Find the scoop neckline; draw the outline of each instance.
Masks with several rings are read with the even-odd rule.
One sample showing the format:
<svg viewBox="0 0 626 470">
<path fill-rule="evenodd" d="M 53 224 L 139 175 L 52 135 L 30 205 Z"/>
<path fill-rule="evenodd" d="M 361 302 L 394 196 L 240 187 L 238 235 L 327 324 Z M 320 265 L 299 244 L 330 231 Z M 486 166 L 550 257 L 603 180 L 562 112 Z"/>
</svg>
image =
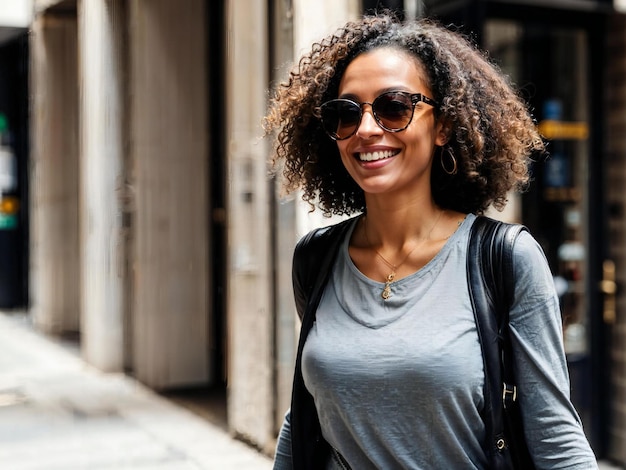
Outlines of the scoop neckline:
<svg viewBox="0 0 626 470">
<path fill-rule="evenodd" d="M 473 214 L 469 213 L 464 218 L 461 223 L 453 233 L 448 238 L 440 250 L 423 266 L 414 272 L 395 281 L 394 284 L 399 285 L 424 276 L 438 265 L 444 257 L 452 248 L 466 230 L 467 225 L 471 223 L 475 217 Z M 342 253 L 347 262 L 349 269 L 361 279 L 374 286 L 384 286 L 385 282 L 375 280 L 367 276 L 360 271 L 352 259 L 349 252 L 349 242 L 358 223 L 365 214 L 362 214 L 355 218 L 351 226 L 347 232 L 341 247 Z"/>
</svg>

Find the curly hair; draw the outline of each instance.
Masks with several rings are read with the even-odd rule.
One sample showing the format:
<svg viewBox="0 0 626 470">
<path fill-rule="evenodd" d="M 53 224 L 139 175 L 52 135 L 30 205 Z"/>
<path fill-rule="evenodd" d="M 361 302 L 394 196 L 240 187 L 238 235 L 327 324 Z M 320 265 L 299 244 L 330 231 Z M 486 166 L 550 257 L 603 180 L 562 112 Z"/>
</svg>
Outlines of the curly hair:
<svg viewBox="0 0 626 470">
<path fill-rule="evenodd" d="M 349 63 L 360 54 L 380 47 L 389 47 L 408 52 L 423 65 L 427 82 L 437 103 L 436 115 L 450 129 L 447 145 L 458 162 L 455 175 L 447 174 L 440 165 L 432 165 L 431 178 L 433 200 L 441 207 L 467 213 L 482 213 L 491 205 L 498 209 L 505 207 L 508 190 L 523 189 L 529 180 L 528 166 L 533 153 L 544 151 L 544 145 L 526 104 L 514 89 L 507 78 L 484 54 L 462 35 L 427 19 L 402 23 L 386 14 L 363 17 L 360 21 L 350 22 L 328 37 L 313 44 L 311 51 L 304 55 L 289 74 L 288 79 L 277 87 L 264 122 L 266 136 L 276 130 L 275 149 L 271 161 L 275 169 L 281 164 L 286 192 L 302 189 L 302 198 L 314 208 L 316 204 L 327 215 L 348 215 L 366 210 L 364 193 L 344 168 L 335 142 L 326 135 L 321 126 L 319 106 L 326 101 L 337 97 L 340 81 Z"/>
</svg>

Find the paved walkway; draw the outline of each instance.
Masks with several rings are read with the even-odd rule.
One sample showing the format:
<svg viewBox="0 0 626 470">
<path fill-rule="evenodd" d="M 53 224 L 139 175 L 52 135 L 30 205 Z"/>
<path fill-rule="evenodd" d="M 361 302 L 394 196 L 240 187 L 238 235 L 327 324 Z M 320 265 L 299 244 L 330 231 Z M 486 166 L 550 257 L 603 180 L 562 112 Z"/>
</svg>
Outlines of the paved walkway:
<svg viewBox="0 0 626 470">
<path fill-rule="evenodd" d="M 74 353 L 49 338 L 39 334 L 30 327 L 27 315 L 0 313 L 0 470 L 270 470 L 272 461 L 247 445 L 231 438 L 219 427 L 162 397 L 124 374 L 105 374 L 87 365 Z M 600 463 L 600 470 L 618 469 L 606 463 Z"/>
<path fill-rule="evenodd" d="M 123 374 L 104 374 L 87 365 L 65 347 L 33 331 L 25 315 L 0 313 L 0 470 L 220 470 L 263 470 L 272 468 L 270 460 L 250 447 L 229 437 L 223 430 L 204 419 L 160 396 Z"/>
</svg>

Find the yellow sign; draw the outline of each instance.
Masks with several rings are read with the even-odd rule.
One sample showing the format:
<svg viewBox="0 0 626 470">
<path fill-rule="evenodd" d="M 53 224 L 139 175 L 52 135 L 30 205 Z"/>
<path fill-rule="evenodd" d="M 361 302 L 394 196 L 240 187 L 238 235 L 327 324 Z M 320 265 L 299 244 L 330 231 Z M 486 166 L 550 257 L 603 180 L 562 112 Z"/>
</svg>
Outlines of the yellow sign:
<svg viewBox="0 0 626 470">
<path fill-rule="evenodd" d="M 19 203 L 17 198 L 10 196 L 6 196 L 4 197 L 0 197 L 0 214 L 8 215 L 12 215 L 17 213 L 19 207 Z"/>
<path fill-rule="evenodd" d="M 547 139 L 558 140 L 583 140 L 587 139 L 589 135 L 589 131 L 587 123 L 583 122 L 567 122 L 551 120 L 545 120 L 540 122 L 538 126 L 540 134 Z"/>
</svg>

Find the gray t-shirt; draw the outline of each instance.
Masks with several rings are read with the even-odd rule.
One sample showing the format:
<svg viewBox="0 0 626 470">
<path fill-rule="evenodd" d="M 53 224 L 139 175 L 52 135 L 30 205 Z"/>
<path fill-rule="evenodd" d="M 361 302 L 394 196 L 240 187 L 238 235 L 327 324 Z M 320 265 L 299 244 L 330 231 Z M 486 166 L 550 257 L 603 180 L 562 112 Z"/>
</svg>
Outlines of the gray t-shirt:
<svg viewBox="0 0 626 470">
<path fill-rule="evenodd" d="M 436 256 L 419 271 L 392 284 L 392 297 L 385 302 L 380 295 L 384 284 L 365 277 L 352 262 L 348 253 L 349 233 L 341 249 L 317 312 L 316 321 L 306 340 L 301 367 L 306 386 L 314 398 L 324 438 L 344 456 L 353 469 L 486 469 L 487 461 L 482 448 L 485 432 L 482 418 L 484 377 L 482 357 L 467 287 L 466 266 L 466 246 L 474 216 L 469 215 Z M 541 249 L 529 234 L 523 233 L 516 244 L 514 254 L 516 281 L 514 304 L 510 316 L 521 403 L 529 446 L 538 468 L 597 469 L 593 454 L 586 442 L 579 419 L 569 400 L 569 384 L 561 340 L 560 314 L 550 272 Z"/>
</svg>

